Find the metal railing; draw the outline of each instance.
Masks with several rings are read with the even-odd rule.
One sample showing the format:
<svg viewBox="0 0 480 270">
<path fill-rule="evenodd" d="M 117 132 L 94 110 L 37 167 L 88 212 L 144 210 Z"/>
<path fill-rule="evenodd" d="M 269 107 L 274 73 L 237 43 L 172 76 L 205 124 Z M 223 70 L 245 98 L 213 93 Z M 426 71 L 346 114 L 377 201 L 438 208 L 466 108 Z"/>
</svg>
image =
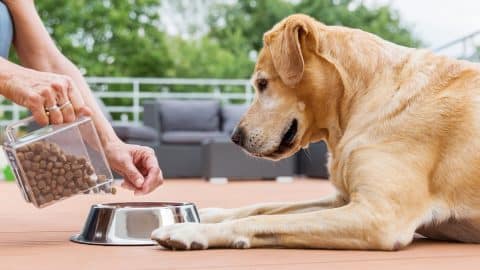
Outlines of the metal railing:
<svg viewBox="0 0 480 270">
<path fill-rule="evenodd" d="M 474 32 L 460 38 L 451 41 L 443 45 L 433 49 L 434 51 L 439 53 L 444 54 L 455 57 L 459 59 L 469 60 L 472 61 L 479 62 L 480 60 L 479 47 L 480 49 L 480 29 Z"/>
<path fill-rule="evenodd" d="M 217 99 L 227 103 L 235 102 L 246 103 L 250 103 L 253 98 L 253 90 L 249 80 L 243 79 L 194 79 L 172 78 L 145 78 L 123 77 L 87 77 L 86 80 L 90 85 L 95 95 L 106 102 L 106 110 L 112 115 L 116 116 L 114 122 L 129 122 L 133 124 L 139 124 L 142 118 L 143 107 L 142 106 L 144 100 L 161 99 Z M 3 117 L 0 121 L 0 125 L 4 126 L 10 122 L 19 120 L 26 110 L 24 108 L 14 104 L 9 104 L 5 105 L 0 105 L 0 111 Z M 128 105 L 107 105 L 114 104 L 124 103 Z M 120 98 L 121 102 L 113 101 Z"/>
</svg>

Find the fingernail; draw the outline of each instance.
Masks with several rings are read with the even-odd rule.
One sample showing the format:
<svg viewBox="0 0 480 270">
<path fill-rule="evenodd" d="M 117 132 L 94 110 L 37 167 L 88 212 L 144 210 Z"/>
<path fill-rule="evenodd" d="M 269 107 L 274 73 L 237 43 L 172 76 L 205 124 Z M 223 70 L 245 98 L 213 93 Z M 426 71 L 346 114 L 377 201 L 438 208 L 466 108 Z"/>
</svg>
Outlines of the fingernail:
<svg viewBox="0 0 480 270">
<path fill-rule="evenodd" d="M 144 181 L 142 178 L 138 178 L 135 180 L 135 184 L 137 187 L 141 187 Z"/>
</svg>

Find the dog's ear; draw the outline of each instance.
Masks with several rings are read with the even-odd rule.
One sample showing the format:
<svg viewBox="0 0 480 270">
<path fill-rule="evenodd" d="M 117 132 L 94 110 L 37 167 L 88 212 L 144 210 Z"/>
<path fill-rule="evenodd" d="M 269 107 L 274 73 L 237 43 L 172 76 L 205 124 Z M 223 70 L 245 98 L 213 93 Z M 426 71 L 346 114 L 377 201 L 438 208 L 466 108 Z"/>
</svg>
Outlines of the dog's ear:
<svg viewBox="0 0 480 270">
<path fill-rule="evenodd" d="M 302 78 L 304 70 L 304 59 L 303 59 L 301 43 L 302 38 L 308 34 L 307 22 L 304 16 L 292 16 L 280 23 L 278 28 L 276 27 L 264 35 L 264 43 L 270 52 L 274 66 L 280 77 L 285 84 L 290 87 L 294 87 Z"/>
</svg>

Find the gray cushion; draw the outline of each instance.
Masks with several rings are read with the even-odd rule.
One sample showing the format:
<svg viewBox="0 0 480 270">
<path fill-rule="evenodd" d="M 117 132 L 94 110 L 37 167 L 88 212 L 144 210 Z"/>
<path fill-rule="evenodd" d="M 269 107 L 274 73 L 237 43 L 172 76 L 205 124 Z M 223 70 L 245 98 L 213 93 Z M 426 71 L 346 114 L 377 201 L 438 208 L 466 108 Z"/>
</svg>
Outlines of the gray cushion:
<svg viewBox="0 0 480 270">
<path fill-rule="evenodd" d="M 215 100 L 161 100 L 159 109 L 162 131 L 166 132 L 171 131 L 218 131 L 220 126 L 220 119 L 219 115 L 220 105 L 219 101 Z"/>
<path fill-rule="evenodd" d="M 117 135 L 120 139 L 124 141 L 127 140 L 134 140 L 153 141 L 158 140 L 158 134 L 155 129 L 152 128 L 147 126 L 135 126 L 131 124 L 114 124 L 113 127 Z"/>
<path fill-rule="evenodd" d="M 200 144 L 205 140 L 222 138 L 227 136 L 223 133 L 218 131 L 210 132 L 204 132 L 192 131 L 188 132 L 182 131 L 169 131 L 171 132 L 166 132 L 162 134 L 162 143 L 179 144 Z"/>
<path fill-rule="evenodd" d="M 248 107 L 247 105 L 224 105 L 222 108 L 222 116 L 223 126 L 222 130 L 227 134 L 231 134 L 245 112 L 247 111 Z"/>
</svg>

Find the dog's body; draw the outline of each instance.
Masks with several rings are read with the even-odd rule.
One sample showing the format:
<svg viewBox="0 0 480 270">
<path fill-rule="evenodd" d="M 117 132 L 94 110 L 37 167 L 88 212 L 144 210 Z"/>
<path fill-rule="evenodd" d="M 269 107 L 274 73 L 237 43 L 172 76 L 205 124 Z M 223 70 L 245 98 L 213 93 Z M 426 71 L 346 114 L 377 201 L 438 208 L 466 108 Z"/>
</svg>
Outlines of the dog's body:
<svg viewBox="0 0 480 270">
<path fill-rule="evenodd" d="M 304 15 L 292 15 L 281 22 L 264 36 L 265 47 L 260 54 L 253 78 L 257 93 L 256 99 L 238 126 L 233 140 L 255 156 L 279 159 L 290 155 L 314 141 L 325 139 L 331 152 L 329 168 L 332 182 L 338 192 L 332 196 L 320 200 L 301 203 L 276 203 L 233 209 L 205 209 L 201 211 L 201 220 L 209 224 L 181 224 L 158 229 L 151 236 L 162 245 L 173 248 L 194 249 L 213 247 L 235 247 L 240 248 L 274 246 L 297 248 L 369 249 L 394 250 L 404 247 L 412 241 L 415 231 L 430 238 L 480 243 L 480 130 L 480 66 L 435 55 L 427 51 L 405 48 L 382 40 L 368 33 L 347 28 L 326 26 Z"/>
</svg>

